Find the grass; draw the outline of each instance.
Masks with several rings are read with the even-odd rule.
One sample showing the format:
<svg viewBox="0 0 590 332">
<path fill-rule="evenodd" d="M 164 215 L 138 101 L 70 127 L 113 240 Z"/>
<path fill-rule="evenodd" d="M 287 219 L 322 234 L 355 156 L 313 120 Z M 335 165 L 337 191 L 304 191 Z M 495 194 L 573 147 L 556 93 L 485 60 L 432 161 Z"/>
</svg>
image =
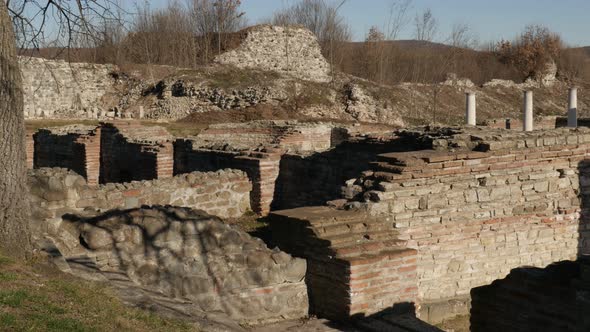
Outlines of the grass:
<svg viewBox="0 0 590 332">
<path fill-rule="evenodd" d="M 186 322 L 158 316 L 153 313 L 125 306 L 121 301 L 117 299 L 105 285 L 81 280 L 61 272 L 41 260 L 24 263 L 16 262 L 4 256 L 0 256 L 0 331 L 53 331 L 57 332 L 124 331 L 196 331 L 193 327 Z"/>
<path fill-rule="evenodd" d="M 25 126 L 28 131 L 36 131 L 42 128 L 63 126 L 68 125 L 75 124 L 90 125 L 94 125 L 98 126 L 99 122 L 98 120 L 62 120 L 45 119 L 41 120 L 25 120 Z"/>
</svg>

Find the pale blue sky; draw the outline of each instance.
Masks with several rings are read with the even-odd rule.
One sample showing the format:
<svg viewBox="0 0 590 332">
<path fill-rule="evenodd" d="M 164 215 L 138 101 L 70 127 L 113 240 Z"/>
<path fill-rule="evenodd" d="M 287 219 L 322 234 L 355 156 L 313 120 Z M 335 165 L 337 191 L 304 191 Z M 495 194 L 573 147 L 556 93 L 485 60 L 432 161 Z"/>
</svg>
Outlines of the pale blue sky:
<svg viewBox="0 0 590 332">
<path fill-rule="evenodd" d="M 409 14 L 412 19 L 417 12 L 422 12 L 426 8 L 430 8 L 439 23 L 437 41 L 444 41 L 448 36 L 452 26 L 456 23 L 463 23 L 469 25 L 477 39 L 481 42 L 503 39 L 511 39 L 528 24 L 542 24 L 559 33 L 568 44 L 575 46 L 590 46 L 590 0 L 413 0 Z M 347 0 L 341 10 L 341 14 L 345 17 L 352 28 L 356 40 L 362 40 L 367 30 L 373 25 L 381 27 L 385 24 L 391 0 Z M 296 0 L 242 0 L 242 9 L 246 14 L 250 24 L 258 23 L 263 18 L 270 17 L 273 11 L 293 4 Z M 399 39 L 410 39 L 414 36 L 411 24 L 401 34 Z M 166 4 L 167 0 L 149 0 L 153 7 L 158 7 Z"/>
</svg>

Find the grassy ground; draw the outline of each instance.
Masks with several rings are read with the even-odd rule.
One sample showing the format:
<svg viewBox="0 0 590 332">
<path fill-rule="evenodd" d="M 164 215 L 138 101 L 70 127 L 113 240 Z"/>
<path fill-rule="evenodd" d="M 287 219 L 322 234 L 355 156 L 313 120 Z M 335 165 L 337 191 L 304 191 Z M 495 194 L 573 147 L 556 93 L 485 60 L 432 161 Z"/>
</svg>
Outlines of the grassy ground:
<svg viewBox="0 0 590 332">
<path fill-rule="evenodd" d="M 195 136 L 201 131 L 207 127 L 207 124 L 179 122 L 161 122 L 145 120 L 146 121 L 141 121 L 144 126 L 160 126 L 164 127 L 173 135 L 178 137 Z M 99 125 L 99 120 L 60 120 L 44 119 L 42 120 L 26 120 L 25 123 L 26 129 L 34 132 L 41 128 L 56 127 L 75 124 L 92 125 Z"/>
<path fill-rule="evenodd" d="M 160 317 L 146 311 L 127 307 L 111 294 L 105 285 L 84 281 L 58 271 L 40 258 L 25 264 L 0 256 L 0 331 L 53 331 L 58 332 L 74 331 L 78 332 L 89 331 L 193 331 L 192 327 L 184 322 Z"/>
</svg>

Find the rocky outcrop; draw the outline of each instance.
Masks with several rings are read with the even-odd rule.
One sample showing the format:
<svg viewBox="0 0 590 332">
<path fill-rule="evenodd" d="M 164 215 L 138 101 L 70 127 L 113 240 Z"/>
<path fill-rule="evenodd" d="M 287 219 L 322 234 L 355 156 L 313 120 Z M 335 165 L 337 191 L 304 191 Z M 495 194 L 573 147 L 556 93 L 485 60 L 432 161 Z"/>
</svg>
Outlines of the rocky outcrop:
<svg viewBox="0 0 590 332">
<path fill-rule="evenodd" d="M 330 78 L 330 66 L 323 56 L 316 37 L 312 32 L 302 27 L 291 26 L 285 27 L 265 25 L 261 25 L 248 28 L 241 32 L 244 36 L 239 47 L 215 57 L 215 62 L 226 65 L 233 65 L 239 68 L 247 68 L 274 71 L 301 79 L 319 82 L 328 82 Z"/>
</svg>

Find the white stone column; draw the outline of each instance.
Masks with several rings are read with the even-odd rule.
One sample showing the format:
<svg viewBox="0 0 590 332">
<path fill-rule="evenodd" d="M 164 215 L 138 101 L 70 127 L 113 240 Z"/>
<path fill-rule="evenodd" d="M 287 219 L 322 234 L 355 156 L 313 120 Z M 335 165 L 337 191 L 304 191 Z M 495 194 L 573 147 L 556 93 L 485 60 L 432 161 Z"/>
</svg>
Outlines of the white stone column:
<svg viewBox="0 0 590 332">
<path fill-rule="evenodd" d="M 533 92 L 531 91 L 525 91 L 524 94 L 523 117 L 523 130 L 526 131 L 532 131 L 533 129 Z"/>
<path fill-rule="evenodd" d="M 567 118 L 568 118 L 567 123 L 568 127 L 575 128 L 577 127 L 577 87 L 573 87 L 569 89 L 568 107 Z"/>
<path fill-rule="evenodd" d="M 471 92 L 467 92 L 466 95 L 466 124 L 469 125 L 475 126 L 476 124 L 476 98 L 475 93 Z"/>
<path fill-rule="evenodd" d="M 143 106 L 139 106 L 139 119 L 143 119 L 145 115 Z"/>
</svg>

